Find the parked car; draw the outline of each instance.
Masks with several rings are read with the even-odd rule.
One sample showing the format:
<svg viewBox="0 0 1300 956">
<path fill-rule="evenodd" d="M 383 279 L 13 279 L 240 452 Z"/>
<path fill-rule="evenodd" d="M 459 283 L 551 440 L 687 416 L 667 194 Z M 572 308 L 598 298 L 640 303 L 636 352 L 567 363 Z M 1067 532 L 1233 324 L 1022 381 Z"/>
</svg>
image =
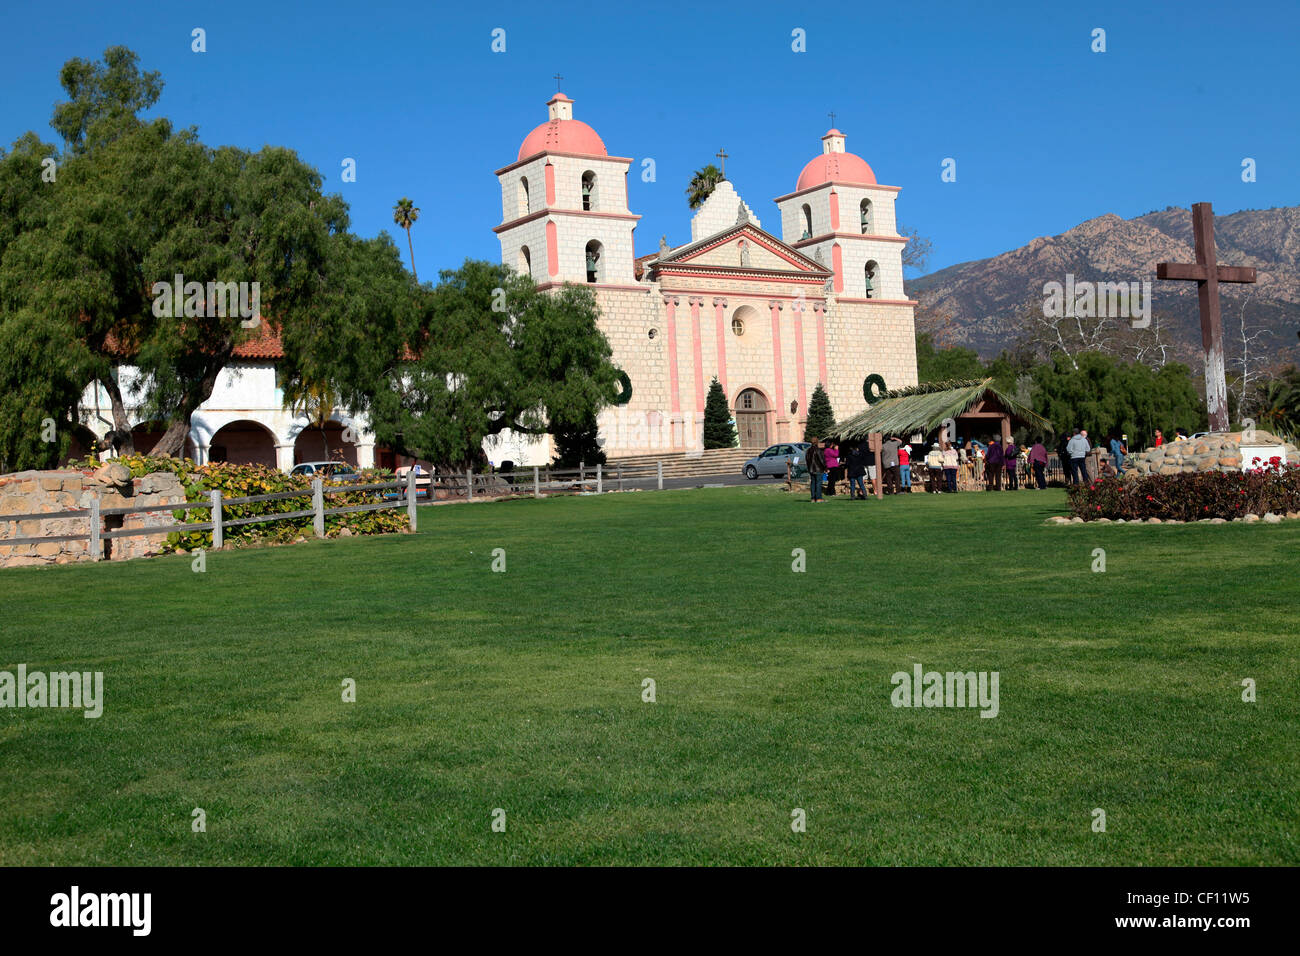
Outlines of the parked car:
<svg viewBox="0 0 1300 956">
<path fill-rule="evenodd" d="M 297 465 L 290 471 L 289 475 L 305 475 L 311 477 L 336 477 L 343 478 L 356 476 L 357 472 L 351 465 L 343 462 L 325 461 L 317 461 L 313 462 L 304 462 Z"/>
<path fill-rule="evenodd" d="M 793 470 L 803 465 L 803 457 L 810 444 L 805 442 L 774 444 L 756 456 L 746 461 L 741 471 L 747 479 L 756 480 L 761 474 L 784 478 L 787 472 L 787 461 Z"/>
</svg>

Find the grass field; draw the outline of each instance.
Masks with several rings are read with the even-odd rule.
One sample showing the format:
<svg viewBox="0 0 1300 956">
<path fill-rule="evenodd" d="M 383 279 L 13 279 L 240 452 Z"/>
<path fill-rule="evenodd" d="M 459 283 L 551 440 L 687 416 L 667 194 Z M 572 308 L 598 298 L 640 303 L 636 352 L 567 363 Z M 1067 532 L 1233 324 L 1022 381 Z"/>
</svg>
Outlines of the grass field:
<svg viewBox="0 0 1300 956">
<path fill-rule="evenodd" d="M 103 671 L 106 705 L 97 721 L 70 710 L 0 710 L 0 864 L 1300 864 L 1299 525 L 1043 526 L 1044 517 L 1064 510 L 1062 491 L 926 496 L 812 506 L 769 485 L 735 488 L 421 508 L 419 534 L 208 554 L 206 573 L 193 573 L 189 557 L 0 572 L 0 669 Z M 999 671 L 1001 711 L 893 708 L 890 677 L 919 661 L 926 670 Z M 1242 702 L 1242 678 L 1257 681 L 1258 702 Z M 207 833 L 191 832 L 193 808 L 206 810 Z M 807 811 L 807 832 L 791 832 L 792 809 Z M 807 573 L 792 572 L 792 549 L 806 549 Z M 356 679 L 357 703 L 342 702 L 343 679 Z M 1106 833 L 1092 832 L 1093 808 L 1106 810 Z M 506 810 L 506 832 L 491 831 L 493 808 Z M 1092 572 L 1094 548 L 1106 549 L 1106 573 Z M 656 680 L 656 703 L 641 701 L 645 677 Z M 492 572 L 493 548 L 505 549 L 506 572 Z"/>
</svg>

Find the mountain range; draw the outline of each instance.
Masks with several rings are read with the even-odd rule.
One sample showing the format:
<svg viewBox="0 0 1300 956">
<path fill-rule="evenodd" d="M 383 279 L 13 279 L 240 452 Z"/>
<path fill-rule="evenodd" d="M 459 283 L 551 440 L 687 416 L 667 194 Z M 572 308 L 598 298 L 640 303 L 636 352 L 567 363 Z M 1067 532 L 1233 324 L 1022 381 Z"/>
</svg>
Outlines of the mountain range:
<svg viewBox="0 0 1300 956">
<path fill-rule="evenodd" d="M 1016 343 L 1018 330 L 1014 317 L 1030 303 L 1043 303 L 1045 282 L 1065 283 L 1068 273 L 1078 281 L 1130 282 L 1151 280 L 1154 312 L 1181 359 L 1192 359 L 1200 355 L 1200 323 L 1195 282 L 1155 280 L 1156 262 L 1195 262 L 1190 210 L 1171 207 L 1129 219 L 1110 213 L 1086 221 L 1059 235 L 1036 238 L 1022 247 L 989 258 L 957 264 L 907 282 L 907 293 L 918 302 L 918 326 L 924 328 L 928 317 L 943 316 L 947 324 L 942 344 L 966 346 L 987 358 Z M 1253 266 L 1258 270 L 1254 285 L 1220 285 L 1225 341 L 1229 356 L 1239 353 L 1243 321 L 1248 335 L 1257 335 L 1250 349 L 1292 361 L 1300 351 L 1300 206 L 1247 210 L 1214 217 L 1218 261 L 1220 265 Z"/>
</svg>

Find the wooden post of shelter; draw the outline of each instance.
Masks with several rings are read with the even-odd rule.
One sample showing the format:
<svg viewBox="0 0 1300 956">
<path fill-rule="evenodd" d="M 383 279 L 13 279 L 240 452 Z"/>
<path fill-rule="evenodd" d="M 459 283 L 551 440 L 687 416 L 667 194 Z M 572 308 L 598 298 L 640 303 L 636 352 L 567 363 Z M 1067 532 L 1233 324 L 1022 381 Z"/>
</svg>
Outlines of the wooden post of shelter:
<svg viewBox="0 0 1300 956">
<path fill-rule="evenodd" d="M 873 469 L 872 486 L 874 496 L 879 500 L 883 499 L 881 455 L 882 445 L 882 434 L 878 432 L 871 432 L 868 437 L 868 444 L 873 456 L 875 464 Z"/>
</svg>

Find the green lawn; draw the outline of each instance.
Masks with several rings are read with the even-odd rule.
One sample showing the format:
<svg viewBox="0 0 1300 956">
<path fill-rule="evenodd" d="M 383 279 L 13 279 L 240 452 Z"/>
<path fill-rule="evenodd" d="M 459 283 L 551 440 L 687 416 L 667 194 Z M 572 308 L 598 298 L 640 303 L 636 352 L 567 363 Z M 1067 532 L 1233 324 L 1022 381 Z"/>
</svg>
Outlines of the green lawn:
<svg viewBox="0 0 1300 956">
<path fill-rule="evenodd" d="M 343 540 L 208 555 L 206 573 L 193 573 L 189 557 L 0 572 L 0 668 L 103 670 L 107 704 L 98 721 L 73 711 L 0 709 L 0 864 L 1300 864 L 1300 708 L 1297 698 L 1300 525 L 1044 526 L 1044 517 L 1064 510 L 1062 491 L 910 497 L 817 505 L 764 486 L 421 508 L 419 535 Z M 999 671 L 1000 711 L 892 708 L 890 676 L 919 662 L 928 670 Z M 357 703 L 341 702 L 342 679 L 357 680 Z M 807 833 L 790 830 L 794 807 L 807 810 Z M 793 548 L 806 549 L 807 573 L 791 572 Z M 191 832 L 193 808 L 207 811 L 207 833 Z M 1245 677 L 1258 682 L 1258 702 L 1240 700 Z M 642 702 L 643 678 L 657 681 L 657 703 Z M 1092 832 L 1092 809 L 1106 810 L 1107 833 Z M 506 809 L 506 833 L 491 832 L 491 812 Z M 493 548 L 506 549 L 506 573 L 492 572 Z M 1097 547 L 1106 549 L 1107 572 L 1090 571 Z"/>
</svg>

